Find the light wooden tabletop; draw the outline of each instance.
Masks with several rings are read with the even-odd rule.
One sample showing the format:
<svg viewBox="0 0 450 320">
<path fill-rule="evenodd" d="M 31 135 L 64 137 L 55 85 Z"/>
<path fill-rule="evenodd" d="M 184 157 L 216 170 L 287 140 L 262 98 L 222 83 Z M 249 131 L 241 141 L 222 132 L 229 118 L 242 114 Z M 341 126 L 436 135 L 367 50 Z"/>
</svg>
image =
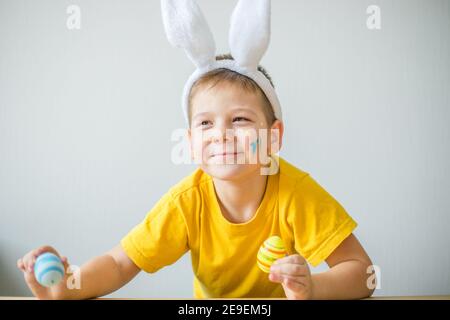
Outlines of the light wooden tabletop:
<svg viewBox="0 0 450 320">
<path fill-rule="evenodd" d="M 369 298 L 363 300 L 450 300 L 450 295 L 437 295 L 435 296 L 376 296 Z M 130 298 L 97 298 L 96 300 L 173 300 L 171 299 L 152 299 Z M 0 300 L 35 300 L 35 297 L 16 297 L 0 296 Z M 183 299 L 175 299 L 178 300 L 198 300 L 196 299 L 187 299 L 181 298 Z M 253 300 L 251 299 L 239 299 L 242 300 Z M 271 300 L 270 298 L 266 300 Z"/>
</svg>

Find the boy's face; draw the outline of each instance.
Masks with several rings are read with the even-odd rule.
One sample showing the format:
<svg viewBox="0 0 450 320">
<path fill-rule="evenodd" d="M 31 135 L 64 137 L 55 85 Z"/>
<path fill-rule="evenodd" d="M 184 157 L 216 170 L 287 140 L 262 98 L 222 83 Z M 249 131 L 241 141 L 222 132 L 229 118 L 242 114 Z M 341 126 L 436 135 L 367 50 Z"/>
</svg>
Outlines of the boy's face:
<svg viewBox="0 0 450 320">
<path fill-rule="evenodd" d="M 267 155 L 278 152 L 281 145 L 283 130 L 283 123 L 277 119 L 270 127 L 267 122 L 264 111 L 264 99 L 261 92 L 249 92 L 233 84 L 223 82 L 211 87 L 200 88 L 193 97 L 191 103 L 191 127 L 188 131 L 191 150 L 191 157 L 199 164 L 203 171 L 216 178 L 227 180 L 237 180 L 260 171 L 261 167 L 267 164 Z"/>
</svg>

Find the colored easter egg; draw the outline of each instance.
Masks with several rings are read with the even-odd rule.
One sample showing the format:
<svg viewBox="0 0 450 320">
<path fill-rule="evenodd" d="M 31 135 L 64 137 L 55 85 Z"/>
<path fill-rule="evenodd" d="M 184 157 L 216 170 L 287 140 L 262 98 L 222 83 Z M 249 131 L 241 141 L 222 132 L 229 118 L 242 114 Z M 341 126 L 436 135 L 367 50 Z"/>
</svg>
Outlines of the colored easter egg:
<svg viewBox="0 0 450 320">
<path fill-rule="evenodd" d="M 287 253 L 283 242 L 281 238 L 277 236 L 272 236 L 263 242 L 259 250 L 257 256 L 257 264 L 262 271 L 269 273 L 271 265 L 278 259 L 285 257 Z"/>
<path fill-rule="evenodd" d="M 47 252 L 40 255 L 37 259 L 34 266 L 34 272 L 36 279 L 41 285 L 46 287 L 50 287 L 59 283 L 63 279 L 64 275 L 64 266 L 60 258 L 56 255 L 49 252 Z"/>
</svg>

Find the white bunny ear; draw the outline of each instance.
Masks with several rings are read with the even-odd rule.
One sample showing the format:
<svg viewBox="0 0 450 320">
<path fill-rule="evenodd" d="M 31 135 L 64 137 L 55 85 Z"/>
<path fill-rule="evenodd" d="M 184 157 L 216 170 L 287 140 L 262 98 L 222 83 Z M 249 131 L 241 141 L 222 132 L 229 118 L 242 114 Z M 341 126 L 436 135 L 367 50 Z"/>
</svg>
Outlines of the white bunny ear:
<svg viewBox="0 0 450 320">
<path fill-rule="evenodd" d="M 196 2 L 192 0 L 161 0 L 161 4 L 163 21 L 167 37 L 169 41 L 173 46 L 184 49 L 191 61 L 195 64 L 197 68 L 201 68 L 215 61 L 215 53 L 216 49 L 214 40 L 208 24 Z"/>
<path fill-rule="evenodd" d="M 229 37 L 229 43 L 232 55 L 236 62 L 242 67 L 252 69 L 256 69 L 261 59 L 265 53 L 269 44 L 270 38 L 270 14 L 271 4 L 270 0 L 239 0 L 232 14 Z"/>
</svg>

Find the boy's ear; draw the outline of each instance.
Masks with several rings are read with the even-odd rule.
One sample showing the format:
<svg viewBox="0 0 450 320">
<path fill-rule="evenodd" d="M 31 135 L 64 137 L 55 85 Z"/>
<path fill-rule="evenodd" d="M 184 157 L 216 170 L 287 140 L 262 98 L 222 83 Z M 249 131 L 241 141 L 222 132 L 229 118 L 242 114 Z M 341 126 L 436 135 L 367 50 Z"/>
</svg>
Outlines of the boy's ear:
<svg viewBox="0 0 450 320">
<path fill-rule="evenodd" d="M 278 120 L 275 120 L 271 127 L 270 132 L 270 147 L 269 154 L 273 154 L 278 153 L 281 149 L 283 139 L 284 127 L 283 122 L 277 119 Z"/>
<path fill-rule="evenodd" d="M 192 141 L 192 135 L 191 128 L 188 128 L 186 132 L 187 132 L 187 138 L 189 146 L 190 153 L 191 159 L 192 160 L 194 159 L 194 155 Z"/>
</svg>

